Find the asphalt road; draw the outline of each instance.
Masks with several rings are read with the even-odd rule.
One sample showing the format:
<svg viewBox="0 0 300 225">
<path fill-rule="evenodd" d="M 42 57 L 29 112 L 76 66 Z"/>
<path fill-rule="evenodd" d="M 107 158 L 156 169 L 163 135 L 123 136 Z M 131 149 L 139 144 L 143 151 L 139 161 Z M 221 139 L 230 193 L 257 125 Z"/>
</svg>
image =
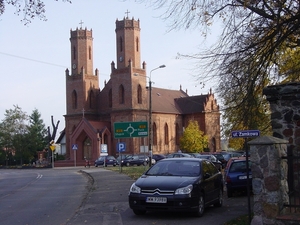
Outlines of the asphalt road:
<svg viewBox="0 0 300 225">
<path fill-rule="evenodd" d="M 247 214 L 248 210 L 247 205 L 248 201 L 246 196 L 238 196 L 228 199 L 225 194 L 223 207 L 217 208 L 211 207 L 207 208 L 203 217 L 198 218 L 186 213 L 166 213 L 148 212 L 142 216 L 136 216 L 129 207 L 128 202 L 128 191 L 131 185 L 134 181 L 126 175 L 119 173 L 110 171 L 100 167 L 96 168 L 72 167 L 74 168 L 34 169 L 25 169 L 21 170 L 15 169 L 0 169 L 0 224 L 3 225 L 75 225 L 93 224 L 108 225 L 134 225 L 138 224 L 149 225 L 190 225 L 207 224 L 222 225 L 226 222 L 239 216 Z"/>
<path fill-rule="evenodd" d="M 167 213 L 147 212 L 146 215 L 140 216 L 136 216 L 129 207 L 128 202 L 128 191 L 131 185 L 134 181 L 126 175 L 99 168 L 92 168 L 88 169 L 82 169 L 82 171 L 88 174 L 93 181 L 91 191 L 77 214 L 66 224 L 71 225 L 93 224 L 110 225 L 134 225 L 138 224 L 149 225 L 190 225 L 207 224 L 222 225 L 226 222 L 248 213 L 248 203 L 247 196 L 243 195 L 237 195 L 232 198 L 227 198 L 224 192 L 224 202 L 223 207 L 218 208 L 212 207 L 206 209 L 203 217 L 198 218 L 186 213 Z"/>
<path fill-rule="evenodd" d="M 73 217 L 83 201 L 87 193 L 87 184 L 88 179 L 76 170 L 56 169 L 0 169 L 0 225 L 32 225 L 39 224 L 48 225 L 65 224 Z"/>
</svg>

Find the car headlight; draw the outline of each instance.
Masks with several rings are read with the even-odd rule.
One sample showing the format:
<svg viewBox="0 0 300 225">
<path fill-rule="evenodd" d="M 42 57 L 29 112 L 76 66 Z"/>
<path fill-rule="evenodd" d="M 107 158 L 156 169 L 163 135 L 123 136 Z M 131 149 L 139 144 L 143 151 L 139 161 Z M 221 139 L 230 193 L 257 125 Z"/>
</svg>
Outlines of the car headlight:
<svg viewBox="0 0 300 225">
<path fill-rule="evenodd" d="M 192 192 L 193 186 L 194 185 L 188 185 L 188 186 L 180 188 L 175 191 L 175 194 L 179 195 L 180 194 L 190 194 Z"/>
<path fill-rule="evenodd" d="M 132 193 L 140 193 L 141 192 L 141 188 L 135 185 L 135 184 L 134 182 L 131 186 L 130 191 Z"/>
</svg>

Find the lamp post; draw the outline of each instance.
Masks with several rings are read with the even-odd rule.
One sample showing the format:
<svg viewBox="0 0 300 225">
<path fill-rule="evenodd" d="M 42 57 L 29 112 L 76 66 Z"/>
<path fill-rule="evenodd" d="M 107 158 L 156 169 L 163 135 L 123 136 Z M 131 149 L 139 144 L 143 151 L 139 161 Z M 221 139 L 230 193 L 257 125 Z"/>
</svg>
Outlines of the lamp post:
<svg viewBox="0 0 300 225">
<path fill-rule="evenodd" d="M 160 65 L 159 67 L 155 68 L 150 71 L 149 84 L 149 144 L 148 142 L 149 146 L 149 166 L 153 165 L 152 164 L 152 84 L 151 75 L 153 71 L 158 69 L 166 67 L 165 65 Z"/>
</svg>

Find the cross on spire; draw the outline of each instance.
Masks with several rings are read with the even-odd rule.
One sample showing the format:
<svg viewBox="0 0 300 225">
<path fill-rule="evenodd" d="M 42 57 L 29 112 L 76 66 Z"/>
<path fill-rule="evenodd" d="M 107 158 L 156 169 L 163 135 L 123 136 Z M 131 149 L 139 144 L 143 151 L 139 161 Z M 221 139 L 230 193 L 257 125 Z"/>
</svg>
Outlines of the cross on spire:
<svg viewBox="0 0 300 225">
<path fill-rule="evenodd" d="M 127 11 L 124 13 L 127 14 L 127 17 L 126 17 L 128 20 L 128 14 L 130 13 L 127 8 Z"/>
<path fill-rule="evenodd" d="M 80 25 L 82 29 L 82 24 L 85 23 L 81 20 L 79 24 L 80 24 Z"/>
</svg>

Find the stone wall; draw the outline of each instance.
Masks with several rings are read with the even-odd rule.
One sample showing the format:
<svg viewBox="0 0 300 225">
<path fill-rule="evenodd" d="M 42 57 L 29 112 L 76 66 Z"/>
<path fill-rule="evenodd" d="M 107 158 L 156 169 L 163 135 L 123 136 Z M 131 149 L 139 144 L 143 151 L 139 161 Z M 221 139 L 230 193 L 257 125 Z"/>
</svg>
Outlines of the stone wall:
<svg viewBox="0 0 300 225">
<path fill-rule="evenodd" d="M 289 224 L 300 224 L 300 215 L 295 211 L 287 210 L 286 205 L 291 205 L 289 196 L 289 192 L 300 189 L 300 180 L 299 176 L 300 166 L 300 162 L 299 158 L 300 154 L 300 83 L 290 83 L 288 84 L 270 86 L 264 89 L 263 92 L 270 104 L 271 114 L 271 120 L 273 132 L 273 137 L 260 137 L 249 142 L 252 165 L 252 181 L 254 201 L 253 211 L 254 215 L 250 225 L 263 225 L 274 224 L 278 225 Z"/>
<path fill-rule="evenodd" d="M 253 211 L 254 215 L 252 220 L 251 225 L 280 224 L 276 218 L 284 210 L 284 204 L 288 203 L 288 190 L 287 175 L 287 160 L 281 158 L 287 156 L 287 142 L 288 141 L 273 137 L 266 136 L 260 137 L 249 142 L 252 166 L 251 168 L 252 172 L 253 203 Z"/>
</svg>

